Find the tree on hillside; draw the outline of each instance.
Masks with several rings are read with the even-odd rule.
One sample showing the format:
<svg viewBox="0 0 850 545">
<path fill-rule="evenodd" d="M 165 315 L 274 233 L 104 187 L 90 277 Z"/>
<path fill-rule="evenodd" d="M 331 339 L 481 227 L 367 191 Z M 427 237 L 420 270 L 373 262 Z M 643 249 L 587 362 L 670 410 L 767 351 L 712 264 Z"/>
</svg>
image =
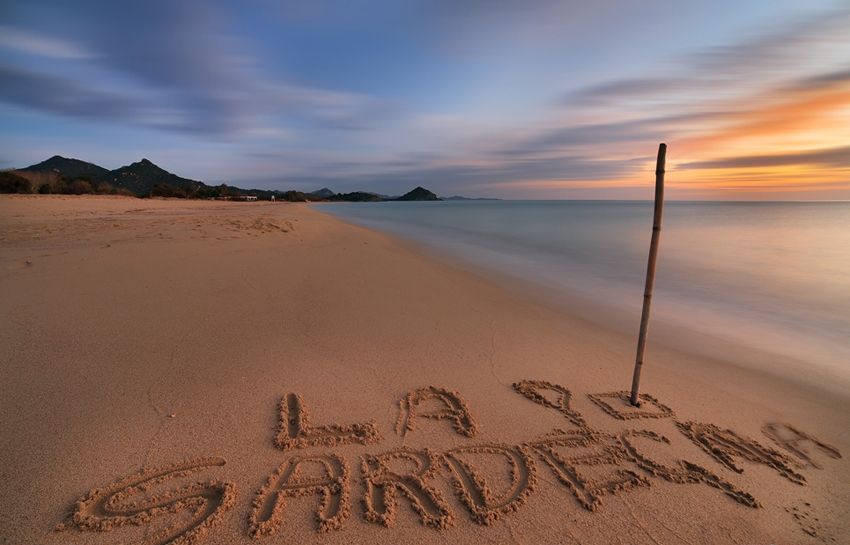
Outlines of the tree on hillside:
<svg viewBox="0 0 850 545">
<path fill-rule="evenodd" d="M 0 193 L 32 193 L 32 185 L 30 181 L 23 177 L 9 171 L 2 171 L 0 174 Z"/>
<path fill-rule="evenodd" d="M 93 188 L 91 182 L 87 180 L 83 179 L 76 179 L 70 182 L 70 192 L 75 195 L 88 194 L 93 193 Z"/>
</svg>

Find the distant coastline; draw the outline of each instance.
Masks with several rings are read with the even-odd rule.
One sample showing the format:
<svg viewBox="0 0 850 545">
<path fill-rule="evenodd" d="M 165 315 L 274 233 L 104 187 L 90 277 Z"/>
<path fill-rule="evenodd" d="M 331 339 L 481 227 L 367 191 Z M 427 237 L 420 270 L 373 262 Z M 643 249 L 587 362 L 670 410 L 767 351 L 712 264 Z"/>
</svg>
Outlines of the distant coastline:
<svg viewBox="0 0 850 545">
<path fill-rule="evenodd" d="M 372 202 L 397 201 L 486 200 L 496 200 L 484 198 L 471 198 L 455 195 L 444 199 L 420 185 L 400 196 L 394 196 L 365 191 L 338 193 L 326 187 L 313 191 L 245 189 L 227 184 L 209 185 L 201 181 L 181 177 L 158 166 L 148 159 L 144 158 L 137 162 L 112 170 L 82 160 L 56 155 L 44 161 L 19 169 L 11 169 L 0 172 L 0 193 L 75 194 L 107 194 L 133 196 L 142 198 L 151 197 L 236 200 L 277 200 L 295 202 Z"/>
</svg>

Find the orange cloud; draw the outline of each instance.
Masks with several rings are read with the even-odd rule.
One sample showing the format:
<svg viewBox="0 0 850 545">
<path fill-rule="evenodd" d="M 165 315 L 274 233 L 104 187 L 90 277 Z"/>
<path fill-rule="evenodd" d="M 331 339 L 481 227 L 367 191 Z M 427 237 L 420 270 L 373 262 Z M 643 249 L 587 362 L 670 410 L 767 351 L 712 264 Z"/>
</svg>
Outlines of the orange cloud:
<svg viewBox="0 0 850 545">
<path fill-rule="evenodd" d="M 850 132 L 850 71 L 840 77 L 813 79 L 803 84 L 781 88 L 727 104 L 718 110 L 725 112 L 705 121 L 713 126 L 706 132 L 678 140 L 671 140 L 668 169 L 672 187 L 686 192 L 714 190 L 718 197 L 738 196 L 742 193 L 771 192 L 775 193 L 828 192 L 832 195 L 850 191 Z"/>
</svg>

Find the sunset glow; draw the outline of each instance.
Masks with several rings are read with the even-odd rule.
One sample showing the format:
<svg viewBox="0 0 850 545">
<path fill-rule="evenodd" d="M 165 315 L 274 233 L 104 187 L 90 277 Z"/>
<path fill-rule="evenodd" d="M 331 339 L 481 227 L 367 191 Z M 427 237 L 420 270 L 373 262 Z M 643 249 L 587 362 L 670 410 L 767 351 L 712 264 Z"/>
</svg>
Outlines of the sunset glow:
<svg viewBox="0 0 850 545">
<path fill-rule="evenodd" d="M 526 199 L 650 199 L 654 151 L 660 141 L 669 144 L 668 196 L 674 199 L 850 199 L 850 9 L 845 2 L 723 1 L 695 5 L 661 1 L 637 4 L 618 0 L 597 8 L 582 2 L 482 3 L 419 2 L 359 2 L 311 7 L 285 2 L 149 2 L 125 9 L 97 0 L 74 2 L 13 2 L 0 11 L 0 168 L 24 167 L 56 154 L 86 160 L 113 169 L 145 157 L 184 177 L 256 188 L 314 190 L 325 185 L 337 191 L 364 190 L 396 195 L 420 184 L 439 193 Z"/>
</svg>

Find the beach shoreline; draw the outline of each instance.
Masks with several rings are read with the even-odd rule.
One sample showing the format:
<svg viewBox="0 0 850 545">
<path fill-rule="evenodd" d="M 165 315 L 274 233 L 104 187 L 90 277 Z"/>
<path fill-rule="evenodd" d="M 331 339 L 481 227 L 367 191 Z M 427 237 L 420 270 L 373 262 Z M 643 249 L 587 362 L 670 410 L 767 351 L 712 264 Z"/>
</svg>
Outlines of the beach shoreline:
<svg viewBox="0 0 850 545">
<path fill-rule="evenodd" d="M 843 506 L 850 502 L 850 399 L 790 379 L 658 345 L 651 336 L 642 388 L 659 402 L 656 416 L 623 420 L 611 416 L 628 410 L 604 394 L 629 386 L 634 339 L 572 315 L 563 306 L 544 305 L 523 286 L 469 272 L 408 242 L 339 220 L 308 205 L 134 199 L 126 197 L 0 196 L 2 300 L 2 435 L 8 438 L 0 460 L 9 490 L 0 503 L 0 532 L 10 543 L 89 544 L 142 541 L 146 531 L 131 524 L 104 532 L 67 523 L 64 532 L 52 531 L 87 493 L 147 467 L 165 466 L 201 456 L 221 457 L 227 465 L 202 475 L 235 484 L 231 492 L 222 488 L 220 517 L 197 538 L 199 543 L 250 543 L 248 516 L 274 470 L 302 448 L 275 445 L 281 425 L 279 403 L 290 393 L 303 397 L 309 426 L 374 422 L 374 434 L 361 441 L 338 440 L 305 445 L 311 455 L 338 455 L 350 468 L 350 515 L 321 536 L 322 542 L 470 542 L 484 540 L 559 543 L 568 534 L 583 543 L 632 542 L 839 542 L 850 534 Z M 360 501 L 371 480 L 359 460 L 403 448 L 444 453 L 478 444 L 479 450 L 464 455 L 482 457 L 481 448 L 529 452 L 538 480 L 531 491 L 483 526 L 454 495 L 449 477 L 433 478 L 453 516 L 444 531 L 425 527 L 403 501 L 390 529 L 373 522 Z M 672 442 L 666 450 L 642 439 L 641 448 L 661 460 L 686 459 L 758 500 L 762 507 L 746 506 L 704 481 L 682 484 L 640 472 L 621 439 L 634 429 L 665 436 Z M 573 412 L 608 443 L 597 445 L 616 463 L 587 466 L 585 505 L 550 464 L 573 446 L 558 444 L 552 459 L 536 441 L 556 429 L 582 431 Z M 779 454 L 804 485 L 772 465 L 735 456 L 731 468 L 687 437 L 693 423 L 717 425 L 742 441 L 751 439 Z M 433 400 L 462 404 L 478 425 L 475 431 L 422 416 L 410 430 L 398 428 L 406 394 L 419 391 L 408 402 L 407 419 L 421 396 L 423 415 L 434 410 Z M 288 501 L 280 532 L 295 541 L 317 540 L 312 500 Z M 817 468 L 764 434 L 768 424 L 780 424 L 818 439 L 844 456 L 836 459 L 810 442 L 803 449 Z M 554 410 L 511 386 L 524 381 L 543 381 L 570 389 L 569 412 Z M 642 478 L 611 488 L 589 486 L 625 468 Z M 499 464 L 478 460 L 498 490 Z M 421 390 L 432 385 L 452 394 Z M 711 428 L 699 428 L 711 441 Z"/>
<path fill-rule="evenodd" d="M 843 338 L 841 306 L 847 292 L 836 276 L 845 269 L 838 240 L 824 228 L 815 231 L 812 223 L 836 211 L 830 207 L 815 220 L 809 209 L 799 211 L 797 203 L 670 203 L 668 223 L 662 242 L 659 284 L 653 302 L 650 336 L 653 344 L 759 371 L 830 392 L 830 396 L 846 397 L 850 387 L 850 373 L 846 365 L 849 346 Z M 398 237 L 412 244 L 415 250 L 488 279 L 541 304 L 624 336 L 636 335 L 641 309 L 648 230 L 641 218 L 651 213 L 651 202 L 565 201 L 503 201 L 491 203 L 422 203 L 349 206 L 332 204 L 317 206 L 337 218 Z M 782 234 L 765 236 L 780 217 L 809 235 L 781 241 Z M 759 228 L 747 224 L 749 213 L 761 213 Z M 807 255 L 801 240 L 809 240 L 818 250 Z"/>
<path fill-rule="evenodd" d="M 750 374 L 754 377 L 785 384 L 789 388 L 807 388 L 813 397 L 826 396 L 827 402 L 847 403 L 850 399 L 850 378 L 823 368 L 813 368 L 807 362 L 774 352 L 757 348 L 723 336 L 697 331 L 683 323 L 665 322 L 659 325 L 654 321 L 649 334 L 650 344 L 707 361 L 712 367 L 729 368 L 732 373 Z M 523 299 L 623 339 L 625 343 L 636 342 L 639 312 L 630 318 L 623 315 L 622 311 L 578 293 L 566 293 L 526 279 L 467 262 L 460 262 L 446 255 L 415 241 L 399 237 L 399 243 L 428 258 L 471 274 L 504 290 L 520 295 Z M 624 369 L 633 362 L 623 361 Z"/>
</svg>

